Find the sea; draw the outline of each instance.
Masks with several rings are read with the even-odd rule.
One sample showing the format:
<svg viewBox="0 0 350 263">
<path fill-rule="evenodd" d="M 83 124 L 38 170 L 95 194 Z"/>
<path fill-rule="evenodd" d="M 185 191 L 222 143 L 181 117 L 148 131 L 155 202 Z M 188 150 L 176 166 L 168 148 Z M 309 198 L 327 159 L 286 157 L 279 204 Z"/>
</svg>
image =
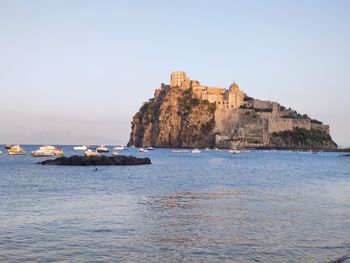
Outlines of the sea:
<svg viewBox="0 0 350 263">
<path fill-rule="evenodd" d="M 350 157 L 345 157 L 338 153 L 321 152 L 317 154 L 307 152 L 254 150 L 231 155 L 227 150 L 211 151 L 175 153 L 170 149 L 156 149 L 147 153 L 140 153 L 135 149 L 129 149 L 122 154 L 151 158 L 153 164 L 141 166 L 75 166 L 44 166 L 37 163 L 48 158 L 40 158 L 29 155 L 19 156 L 0 155 L 0 262 L 349 262 L 350 254 Z M 73 150 L 71 146 L 64 146 L 65 156 L 83 153 Z M 38 146 L 24 146 L 27 153 L 39 147 Z"/>
</svg>

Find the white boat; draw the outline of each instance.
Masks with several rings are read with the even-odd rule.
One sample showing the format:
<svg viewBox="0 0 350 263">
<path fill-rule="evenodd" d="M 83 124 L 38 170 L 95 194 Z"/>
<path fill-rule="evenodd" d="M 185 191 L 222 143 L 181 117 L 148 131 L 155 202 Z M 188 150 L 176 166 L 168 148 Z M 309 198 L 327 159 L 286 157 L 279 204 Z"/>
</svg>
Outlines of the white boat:
<svg viewBox="0 0 350 263">
<path fill-rule="evenodd" d="M 237 154 L 242 153 L 240 151 L 235 149 L 232 149 L 228 151 L 229 153 L 233 154 Z"/>
<path fill-rule="evenodd" d="M 9 155 L 25 155 L 26 153 L 23 148 L 19 145 L 13 145 L 8 149 L 7 150 Z"/>
<path fill-rule="evenodd" d="M 205 151 L 211 151 L 211 150 L 208 146 L 206 149 L 205 147 Z"/>
<path fill-rule="evenodd" d="M 138 152 L 143 153 L 147 153 L 148 151 L 148 150 L 144 148 L 140 148 L 138 151 Z"/>
<path fill-rule="evenodd" d="M 201 153 L 201 151 L 197 148 L 196 148 L 192 150 L 192 153 L 197 154 L 197 153 Z"/>
<path fill-rule="evenodd" d="M 155 148 L 150 146 L 146 148 L 148 149 L 146 150 L 155 150 Z"/>
<path fill-rule="evenodd" d="M 125 150 L 125 147 L 121 145 L 117 145 L 119 146 L 115 146 L 114 149 L 116 151 L 121 151 Z"/>
<path fill-rule="evenodd" d="M 97 148 L 97 152 L 100 153 L 105 152 L 109 152 L 109 151 L 108 147 L 107 147 L 103 145 L 101 145 L 101 146 Z"/>
<path fill-rule="evenodd" d="M 136 147 L 133 145 L 131 146 L 129 147 L 133 149 Z"/>
<path fill-rule="evenodd" d="M 2 151 L 0 149 L 0 154 L 2 154 Z"/>
<path fill-rule="evenodd" d="M 84 151 L 84 155 L 88 157 L 99 157 L 100 155 L 98 152 L 94 151 L 90 150 L 92 149 L 86 149 L 88 150 Z"/>
<path fill-rule="evenodd" d="M 119 152 L 115 150 L 112 152 L 113 157 L 114 156 L 120 155 L 119 154 Z"/>
<path fill-rule="evenodd" d="M 31 152 L 31 154 L 35 157 L 40 157 L 55 156 L 59 156 L 64 154 L 63 149 L 61 148 L 49 145 L 45 145 L 45 146 L 38 147 L 40 148 L 36 150 Z"/>
<path fill-rule="evenodd" d="M 212 150 L 217 151 L 221 151 L 218 147 L 214 147 L 214 149 Z"/>
<path fill-rule="evenodd" d="M 89 148 L 88 147 L 84 145 L 79 145 L 81 146 L 77 146 L 73 147 L 74 150 L 79 151 L 85 151 Z"/>
</svg>

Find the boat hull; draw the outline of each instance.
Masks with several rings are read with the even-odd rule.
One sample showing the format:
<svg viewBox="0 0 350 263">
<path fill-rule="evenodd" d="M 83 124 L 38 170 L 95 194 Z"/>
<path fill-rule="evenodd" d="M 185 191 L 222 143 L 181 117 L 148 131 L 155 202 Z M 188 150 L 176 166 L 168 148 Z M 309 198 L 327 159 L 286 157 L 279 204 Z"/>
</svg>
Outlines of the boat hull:
<svg viewBox="0 0 350 263">
<path fill-rule="evenodd" d="M 18 152 L 10 151 L 9 149 L 8 154 L 11 155 L 26 155 L 26 152 Z"/>
</svg>

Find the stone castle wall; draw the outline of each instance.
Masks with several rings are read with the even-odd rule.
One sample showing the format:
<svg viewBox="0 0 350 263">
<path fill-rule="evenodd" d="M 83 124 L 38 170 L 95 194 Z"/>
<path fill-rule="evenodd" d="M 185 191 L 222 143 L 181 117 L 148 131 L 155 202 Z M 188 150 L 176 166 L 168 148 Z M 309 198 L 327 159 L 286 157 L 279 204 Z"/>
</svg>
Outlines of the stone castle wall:
<svg viewBox="0 0 350 263">
<path fill-rule="evenodd" d="M 218 147 L 231 148 L 238 147 L 244 147 L 248 145 L 263 145 L 268 143 L 268 139 L 267 128 L 268 125 L 267 120 L 260 118 L 256 113 L 252 112 L 247 112 L 243 110 L 238 110 L 229 108 L 227 109 L 218 109 L 215 113 L 216 131 L 216 143 Z"/>
<path fill-rule="evenodd" d="M 294 128 L 303 128 L 309 130 L 311 129 L 311 123 L 309 119 L 292 119 L 293 127 Z"/>
<path fill-rule="evenodd" d="M 282 131 L 293 130 L 293 124 L 292 119 L 278 118 L 270 118 L 268 121 L 268 133 L 280 132 Z"/>
<path fill-rule="evenodd" d="M 318 124 L 312 123 L 311 124 L 311 129 L 318 130 L 319 130 L 328 134 L 330 134 L 330 129 L 329 125 Z"/>
<path fill-rule="evenodd" d="M 273 102 L 269 101 L 265 101 L 254 99 L 256 100 L 253 100 L 252 106 L 257 109 L 272 109 L 273 107 Z"/>
</svg>

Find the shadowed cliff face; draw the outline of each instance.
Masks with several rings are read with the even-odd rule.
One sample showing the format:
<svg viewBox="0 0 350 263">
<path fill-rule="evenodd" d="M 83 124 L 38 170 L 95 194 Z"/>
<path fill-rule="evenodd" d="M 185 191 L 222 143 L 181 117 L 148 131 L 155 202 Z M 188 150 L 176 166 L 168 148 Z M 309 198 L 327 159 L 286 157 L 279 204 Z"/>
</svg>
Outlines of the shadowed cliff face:
<svg viewBox="0 0 350 263">
<path fill-rule="evenodd" d="M 213 147 L 215 143 L 215 104 L 212 104 L 207 101 L 202 101 L 194 98 L 191 89 L 185 90 L 175 87 L 171 87 L 167 86 L 162 88 L 156 96 L 151 100 L 143 105 L 133 118 L 131 135 L 128 145 L 134 145 L 138 147 L 152 146 L 159 147 Z"/>
</svg>

